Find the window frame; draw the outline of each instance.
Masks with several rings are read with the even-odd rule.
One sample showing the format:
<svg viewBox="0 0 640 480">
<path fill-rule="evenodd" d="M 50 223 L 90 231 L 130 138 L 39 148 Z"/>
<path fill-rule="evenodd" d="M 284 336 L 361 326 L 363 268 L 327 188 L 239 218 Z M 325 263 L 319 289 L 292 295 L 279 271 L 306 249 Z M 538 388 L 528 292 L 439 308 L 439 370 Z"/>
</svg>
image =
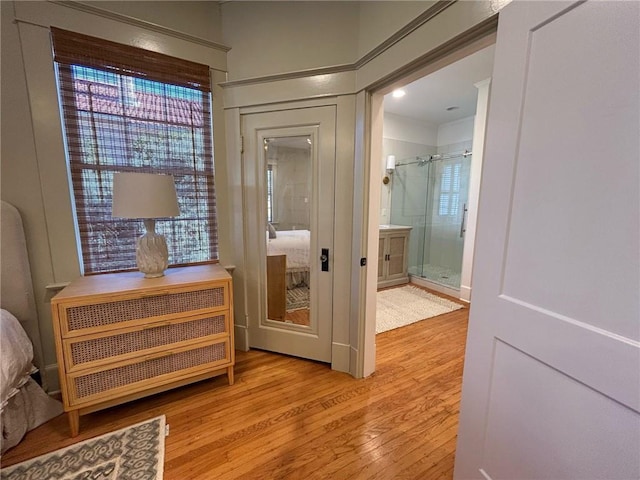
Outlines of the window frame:
<svg viewBox="0 0 640 480">
<path fill-rule="evenodd" d="M 73 201 L 73 218 L 79 244 L 78 252 L 82 274 L 95 274 L 137 270 L 135 263 L 130 261 L 121 268 L 100 269 L 100 261 L 96 262 L 92 257 L 89 234 L 80 230 L 89 228 L 92 223 L 89 216 L 79 214 L 78 209 L 89 205 L 82 188 L 82 171 L 89 170 L 100 172 L 135 171 L 150 173 L 173 173 L 171 162 L 159 167 L 143 166 L 137 167 L 117 165 L 91 165 L 82 159 L 83 146 L 79 144 L 76 151 L 69 147 L 69 132 L 74 132 L 75 136 L 73 141 L 81 142 L 82 134 L 79 111 L 75 102 L 77 92 L 73 86 L 72 101 L 63 101 L 63 90 L 61 84 L 74 85 L 73 65 L 117 75 L 120 82 L 127 77 L 140 78 L 164 84 L 162 99 L 168 98 L 166 85 L 175 85 L 179 87 L 194 88 L 188 79 L 178 85 L 149 76 L 131 75 L 126 71 L 96 67 L 78 62 L 60 61 L 55 57 L 57 88 L 67 163 L 67 169 Z M 207 196 L 204 208 L 208 214 L 196 218 L 207 226 L 208 244 L 204 248 L 206 259 L 186 262 L 171 262 L 170 267 L 208 263 L 218 263 L 218 240 L 215 189 L 215 172 L 213 138 L 213 102 L 209 67 L 204 65 L 198 66 L 207 70 L 207 84 L 195 89 L 201 92 L 204 130 L 201 140 L 202 156 L 205 160 L 205 169 L 198 170 L 194 163 L 193 169 L 186 169 L 180 174 L 187 175 L 192 174 L 196 200 L 201 189 L 197 187 L 204 177 L 206 187 L 202 189 Z M 148 52 L 140 49 L 53 28 L 55 50 L 55 34 L 62 35 L 70 34 L 73 40 L 88 38 L 95 42 L 104 42 L 107 46 L 114 45 L 118 48 L 133 49 L 137 51 Z M 131 130 L 126 121 L 145 121 L 153 123 L 161 123 L 154 120 L 129 117 L 124 113 L 115 117 L 123 120 L 123 130 L 125 139 Z M 144 230 L 140 220 L 117 219 L 124 223 L 135 223 L 134 229 L 141 234 Z M 165 141 L 169 142 L 169 127 L 180 124 L 167 122 L 163 130 Z M 175 220 L 163 219 L 164 230 L 170 230 L 175 224 Z M 161 56 L 164 61 L 171 61 L 174 57 L 151 52 L 153 57 Z M 124 142 L 127 153 L 131 154 L 132 146 L 128 142 Z M 135 241 L 131 241 L 130 249 L 135 252 Z M 191 122 L 190 129 L 193 138 L 195 127 Z M 182 216 L 175 219 L 180 221 L 191 220 Z M 196 152 L 195 147 L 190 154 L 195 158 Z M 91 116 L 101 112 L 90 110 Z M 182 65 L 186 60 L 176 59 Z M 96 151 L 100 148 L 96 142 Z M 116 138 L 124 138 L 121 134 Z M 94 224 L 102 221 L 102 217 Z"/>
</svg>

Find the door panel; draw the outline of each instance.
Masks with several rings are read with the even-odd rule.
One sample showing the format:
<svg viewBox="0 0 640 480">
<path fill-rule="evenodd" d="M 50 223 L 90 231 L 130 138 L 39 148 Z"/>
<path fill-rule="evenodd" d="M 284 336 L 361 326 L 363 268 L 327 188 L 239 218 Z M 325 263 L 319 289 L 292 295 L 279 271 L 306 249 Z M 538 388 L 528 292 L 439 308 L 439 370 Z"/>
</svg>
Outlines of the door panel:
<svg viewBox="0 0 640 480">
<path fill-rule="evenodd" d="M 501 11 L 488 122 L 473 278 L 474 291 L 470 316 L 455 473 L 455 478 L 640 478 L 640 342 L 640 205 L 638 135 L 640 128 L 639 68 L 640 40 L 638 24 L 640 5 L 636 2 L 587 2 L 514 2 Z"/>
<path fill-rule="evenodd" d="M 332 294 L 333 276 L 332 260 L 333 246 L 335 146 L 335 107 L 317 107 L 303 109 L 242 115 L 242 125 L 244 142 L 243 169 L 245 210 L 247 214 L 246 232 L 247 284 L 249 303 L 249 346 L 331 363 Z M 323 270 L 321 258 L 323 248 L 328 250 L 327 271 Z"/>
<path fill-rule="evenodd" d="M 388 252 L 389 257 L 388 260 L 388 269 L 387 274 L 389 279 L 406 276 L 406 272 L 404 258 L 404 253 L 407 247 L 406 243 L 407 241 L 407 236 L 404 234 L 398 236 L 390 235 L 388 238 L 389 243 Z"/>
</svg>

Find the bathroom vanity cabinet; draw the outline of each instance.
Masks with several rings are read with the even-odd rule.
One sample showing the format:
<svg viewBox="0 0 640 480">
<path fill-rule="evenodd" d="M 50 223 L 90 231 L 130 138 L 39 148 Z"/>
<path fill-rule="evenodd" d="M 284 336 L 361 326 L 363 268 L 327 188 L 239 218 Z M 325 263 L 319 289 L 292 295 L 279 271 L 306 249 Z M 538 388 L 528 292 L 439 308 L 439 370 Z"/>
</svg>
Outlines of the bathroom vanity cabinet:
<svg viewBox="0 0 640 480">
<path fill-rule="evenodd" d="M 381 225 L 379 231 L 378 273 L 378 288 L 397 285 L 409 282 L 408 267 L 408 258 L 409 240 L 410 232 L 412 227 L 407 226 L 389 225 Z"/>
</svg>

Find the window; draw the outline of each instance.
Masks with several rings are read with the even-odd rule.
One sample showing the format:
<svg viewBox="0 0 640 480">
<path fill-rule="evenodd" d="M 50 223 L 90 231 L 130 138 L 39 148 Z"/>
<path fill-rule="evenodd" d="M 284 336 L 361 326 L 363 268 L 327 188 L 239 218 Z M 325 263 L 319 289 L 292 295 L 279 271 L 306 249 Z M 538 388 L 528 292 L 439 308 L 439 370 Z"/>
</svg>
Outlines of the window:
<svg viewBox="0 0 640 480">
<path fill-rule="evenodd" d="M 270 223 L 274 221 L 274 167 L 272 164 L 268 164 L 267 167 L 267 221 Z"/>
<path fill-rule="evenodd" d="M 181 212 L 178 217 L 159 221 L 156 229 L 167 237 L 170 265 L 217 261 L 216 204 L 215 200 L 209 71 L 208 67 L 168 56 L 74 33 L 52 28 L 55 57 L 68 160 L 75 204 L 75 212 L 85 274 L 135 269 L 135 241 L 145 231 L 142 221 L 110 217 L 113 173 L 125 171 L 173 174 Z"/>
<path fill-rule="evenodd" d="M 441 177 L 440 188 L 439 215 L 442 216 L 457 216 L 459 211 L 460 187 L 460 183 L 461 163 L 455 163 L 457 164 L 444 166 Z"/>
</svg>

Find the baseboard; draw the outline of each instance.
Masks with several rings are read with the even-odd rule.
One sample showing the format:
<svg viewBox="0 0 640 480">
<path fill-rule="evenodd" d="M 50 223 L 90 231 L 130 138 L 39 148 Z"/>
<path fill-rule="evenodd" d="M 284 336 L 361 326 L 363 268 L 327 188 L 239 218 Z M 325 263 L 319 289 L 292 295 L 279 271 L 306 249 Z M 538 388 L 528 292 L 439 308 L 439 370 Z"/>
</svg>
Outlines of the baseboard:
<svg viewBox="0 0 640 480">
<path fill-rule="evenodd" d="M 246 326 L 238 325 L 234 325 L 234 337 L 235 349 L 243 351 L 248 351 L 249 349 L 248 329 Z"/>
<path fill-rule="evenodd" d="M 49 395 L 54 395 L 60 393 L 60 386 L 59 381 L 58 366 L 56 362 L 56 364 L 45 365 L 43 372 L 44 374 L 45 389 Z"/>
<path fill-rule="evenodd" d="M 460 299 L 466 301 L 466 302 L 470 302 L 471 292 L 471 287 L 461 285 L 460 290 Z"/>
<path fill-rule="evenodd" d="M 358 361 L 358 349 L 352 346 L 351 345 L 349 354 L 350 356 L 350 368 L 349 373 L 355 378 L 361 378 L 362 376 L 363 375 L 358 375 L 357 369 Z"/>
<path fill-rule="evenodd" d="M 350 373 L 350 358 L 351 346 L 349 345 L 334 342 L 332 345 L 332 349 L 331 366 L 332 370 L 340 371 L 341 372 Z"/>
<path fill-rule="evenodd" d="M 459 290 L 449 287 L 443 286 L 439 284 L 432 282 L 417 276 L 411 275 L 411 282 L 418 285 L 449 296 L 456 298 L 460 298 L 461 294 Z"/>
<path fill-rule="evenodd" d="M 383 288 L 400 285 L 409 283 L 411 277 L 408 276 L 404 277 L 390 280 L 380 281 L 376 284 L 378 289 Z"/>
</svg>

